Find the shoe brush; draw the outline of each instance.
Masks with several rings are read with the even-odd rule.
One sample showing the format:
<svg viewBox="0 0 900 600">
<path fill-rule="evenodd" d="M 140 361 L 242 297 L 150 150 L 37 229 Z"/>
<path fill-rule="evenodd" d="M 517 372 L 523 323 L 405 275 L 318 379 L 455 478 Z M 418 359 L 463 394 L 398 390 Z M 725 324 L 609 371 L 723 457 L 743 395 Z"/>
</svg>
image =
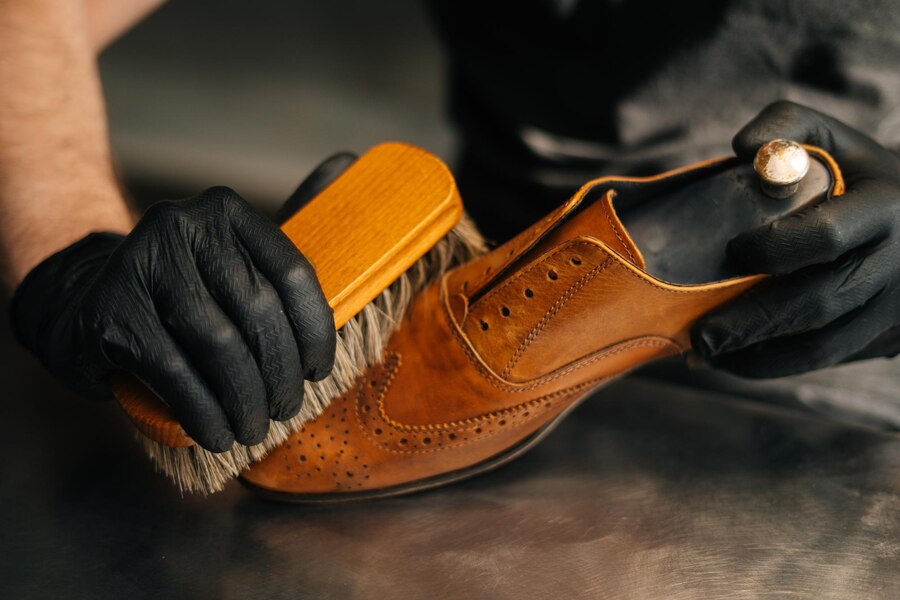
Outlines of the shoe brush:
<svg viewBox="0 0 900 600">
<path fill-rule="evenodd" d="M 282 229 L 314 266 L 324 292 L 333 310 L 338 333 L 334 370 L 325 380 L 304 383 L 304 401 L 299 414 L 287 421 L 270 421 L 267 437 L 258 445 L 246 446 L 236 442 L 229 451 L 214 454 L 198 445 L 188 436 L 166 404 L 133 375 L 123 372 L 112 375 L 113 393 L 139 432 L 138 438 L 160 472 L 169 476 L 181 490 L 206 494 L 218 491 L 251 463 L 259 460 L 296 430 L 322 413 L 333 399 L 347 392 L 364 369 L 381 360 L 384 348 L 415 294 L 453 267 L 485 251 L 484 241 L 466 216 L 451 173 L 438 158 L 418 148 L 398 143 L 386 143 L 370 149 L 309 203 L 282 224 Z"/>
</svg>

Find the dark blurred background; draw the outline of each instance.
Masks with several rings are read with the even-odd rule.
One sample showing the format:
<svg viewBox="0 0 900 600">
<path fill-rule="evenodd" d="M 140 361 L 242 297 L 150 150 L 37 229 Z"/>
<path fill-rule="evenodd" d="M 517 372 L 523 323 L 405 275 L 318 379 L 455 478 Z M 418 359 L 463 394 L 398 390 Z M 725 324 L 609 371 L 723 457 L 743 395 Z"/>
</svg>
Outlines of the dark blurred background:
<svg viewBox="0 0 900 600">
<path fill-rule="evenodd" d="M 142 202 L 190 194 L 214 184 L 230 185 L 251 201 L 272 210 L 310 170 L 332 153 L 347 149 L 359 153 L 384 140 L 399 140 L 419 145 L 447 159 L 451 153 L 451 133 L 444 115 L 442 62 L 437 39 L 430 29 L 423 2 L 417 0 L 300 2 L 203 1 L 169 2 L 104 52 L 100 61 L 114 149 L 124 178 Z"/>
</svg>

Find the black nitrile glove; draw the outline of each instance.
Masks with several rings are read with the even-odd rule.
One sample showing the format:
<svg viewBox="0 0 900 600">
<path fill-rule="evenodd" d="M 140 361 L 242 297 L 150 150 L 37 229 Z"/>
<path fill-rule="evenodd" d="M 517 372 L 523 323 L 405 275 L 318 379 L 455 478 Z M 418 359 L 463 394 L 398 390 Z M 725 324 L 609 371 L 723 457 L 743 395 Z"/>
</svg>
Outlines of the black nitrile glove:
<svg viewBox="0 0 900 600">
<path fill-rule="evenodd" d="M 246 445 L 259 443 L 267 434 L 269 418 L 283 420 L 295 416 L 301 407 L 304 379 L 318 380 L 328 375 L 333 365 L 336 338 L 333 316 L 311 265 L 274 223 L 253 210 L 234 190 L 216 186 L 189 200 L 158 203 L 151 207 L 128 236 L 95 232 L 42 262 L 25 278 L 13 298 L 12 313 L 18 338 L 62 381 L 80 393 L 99 398 L 110 398 L 109 373 L 117 368 L 132 372 L 170 406 L 188 434 L 202 446 L 213 451 L 226 451 L 235 440 Z M 353 160 L 341 154 L 316 171 L 288 201 L 296 209 L 319 192 Z"/>
<path fill-rule="evenodd" d="M 730 303 L 702 318 L 692 329 L 694 349 L 715 366 L 750 377 L 776 377 L 800 373 L 858 359 L 897 355 L 900 350 L 900 159 L 867 136 L 830 117 L 792 102 L 778 102 L 766 108 L 736 135 L 733 144 L 738 155 L 750 158 L 763 143 L 779 137 L 820 146 L 832 154 L 840 165 L 848 189 L 844 195 L 808 207 L 732 239 L 728 249 L 729 257 L 743 264 L 748 271 L 777 275 Z"/>
</svg>

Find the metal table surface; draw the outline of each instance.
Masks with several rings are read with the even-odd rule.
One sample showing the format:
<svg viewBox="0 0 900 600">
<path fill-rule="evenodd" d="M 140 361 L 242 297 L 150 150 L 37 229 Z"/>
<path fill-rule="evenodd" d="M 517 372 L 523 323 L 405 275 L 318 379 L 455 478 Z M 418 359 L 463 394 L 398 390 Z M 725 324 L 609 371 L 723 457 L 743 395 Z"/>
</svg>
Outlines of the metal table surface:
<svg viewBox="0 0 900 600">
<path fill-rule="evenodd" d="M 0 549 L 0 598 L 757 598 L 761 597 L 900 598 L 900 437 L 747 400 L 643 377 L 629 377 L 605 388 L 573 414 L 537 448 L 508 467 L 452 487 L 388 501 L 320 508 L 278 504 L 258 499 L 236 483 L 212 498 L 182 497 L 140 456 L 129 424 L 113 405 L 88 404 L 71 397 L 13 344 L 5 327 L 0 334 L 0 377 L 5 389 L 0 407 Z"/>
<path fill-rule="evenodd" d="M 900 598 L 900 437 L 760 402 L 784 394 L 779 384 L 749 389 L 731 379 L 698 389 L 683 373 L 666 379 L 632 376 L 606 388 L 575 412 L 538 447 L 508 467 L 452 487 L 395 500 L 327 508 L 281 505 L 259 500 L 236 484 L 211 498 L 181 497 L 141 456 L 128 421 L 111 405 L 86 404 L 67 393 L 11 342 L 5 318 L 0 319 L 0 559 L 0 599 L 59 598 L 645 598 Z M 446 153 L 450 133 L 441 115 L 440 62 L 418 2 L 354 2 L 293 4 L 273 3 L 217 2 L 214 12 L 203 2 L 171 3 L 109 52 L 102 61 L 113 139 L 126 174 L 149 183 L 176 183 L 187 192 L 223 182 L 271 206 L 328 152 L 398 137 Z M 843 371 L 805 387 L 805 403 L 846 407 L 857 380 Z M 878 397 L 881 417 L 897 417 L 896 374 L 883 378 Z"/>
</svg>

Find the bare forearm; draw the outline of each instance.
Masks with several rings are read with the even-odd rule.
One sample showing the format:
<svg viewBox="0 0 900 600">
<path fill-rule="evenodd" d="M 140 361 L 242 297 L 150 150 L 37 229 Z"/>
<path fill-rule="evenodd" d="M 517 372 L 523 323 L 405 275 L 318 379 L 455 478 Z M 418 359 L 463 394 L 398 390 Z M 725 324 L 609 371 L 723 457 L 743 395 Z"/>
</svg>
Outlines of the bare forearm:
<svg viewBox="0 0 900 600">
<path fill-rule="evenodd" d="M 87 14 L 88 25 L 93 47 L 97 51 L 101 50 L 164 2 L 164 0 L 82 0 Z"/>
<path fill-rule="evenodd" d="M 4 82 L 0 97 L 0 276 L 5 289 L 12 291 L 36 263 L 94 230 L 128 232 L 134 223 L 116 182 L 111 163 L 104 105 L 96 65 L 94 36 L 82 4 L 71 0 L 0 0 L 0 81 Z"/>
</svg>

